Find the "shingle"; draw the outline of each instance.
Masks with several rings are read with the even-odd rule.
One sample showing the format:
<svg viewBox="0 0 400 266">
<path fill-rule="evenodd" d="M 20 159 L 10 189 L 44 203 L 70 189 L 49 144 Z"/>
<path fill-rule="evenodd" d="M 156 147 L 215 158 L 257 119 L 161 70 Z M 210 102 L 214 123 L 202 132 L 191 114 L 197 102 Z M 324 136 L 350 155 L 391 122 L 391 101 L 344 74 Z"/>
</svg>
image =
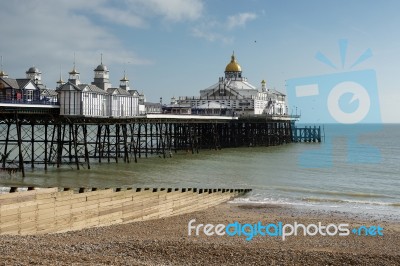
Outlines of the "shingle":
<svg viewBox="0 0 400 266">
<path fill-rule="evenodd" d="M 100 88 L 95 85 L 91 84 L 81 84 L 77 86 L 82 90 L 87 89 L 87 91 L 92 92 L 94 92 L 100 94 L 107 94 L 107 92 Z"/>
<path fill-rule="evenodd" d="M 125 95 L 130 96 L 130 93 L 125 90 L 121 88 L 110 88 L 106 91 L 109 93 L 113 95 Z"/>
<path fill-rule="evenodd" d="M 60 86 L 57 90 L 58 91 L 63 90 L 63 91 L 67 90 L 71 90 L 69 91 L 74 90 L 81 91 L 82 89 L 75 85 L 69 82 L 66 83 Z"/>
<path fill-rule="evenodd" d="M 57 90 L 49 89 L 43 89 L 41 92 L 42 95 L 49 96 L 56 96 L 59 94 L 55 91 Z"/>
<path fill-rule="evenodd" d="M 18 87 L 21 89 L 25 87 L 31 80 L 29 79 L 16 79 L 17 83 L 18 83 Z"/>
</svg>

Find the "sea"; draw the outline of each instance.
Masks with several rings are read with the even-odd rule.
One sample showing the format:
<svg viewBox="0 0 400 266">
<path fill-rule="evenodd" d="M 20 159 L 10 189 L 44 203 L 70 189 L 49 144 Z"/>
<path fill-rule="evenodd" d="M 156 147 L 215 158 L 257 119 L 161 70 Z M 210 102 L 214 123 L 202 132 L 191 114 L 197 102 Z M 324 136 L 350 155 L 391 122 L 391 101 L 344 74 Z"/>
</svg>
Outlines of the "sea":
<svg viewBox="0 0 400 266">
<path fill-rule="evenodd" d="M 400 124 L 364 125 L 366 124 L 352 125 L 326 124 L 320 126 L 325 136 L 322 143 L 291 143 L 278 146 L 230 148 L 219 150 L 200 150 L 199 153 L 183 152 L 173 153 L 171 157 L 163 158 L 158 155 L 146 158 L 140 158 L 137 163 L 91 163 L 91 169 L 76 170 L 74 166 L 65 166 L 59 169 L 50 167 L 48 171 L 38 168 L 27 171 L 24 178 L 18 175 L 7 175 L 3 173 L 0 177 L 0 192 L 10 186 L 61 187 L 142 187 L 251 188 L 252 192 L 232 201 L 245 204 L 274 204 L 285 205 L 297 208 L 306 208 L 366 215 L 400 221 Z M 298 127 L 307 126 L 299 124 Z"/>
</svg>

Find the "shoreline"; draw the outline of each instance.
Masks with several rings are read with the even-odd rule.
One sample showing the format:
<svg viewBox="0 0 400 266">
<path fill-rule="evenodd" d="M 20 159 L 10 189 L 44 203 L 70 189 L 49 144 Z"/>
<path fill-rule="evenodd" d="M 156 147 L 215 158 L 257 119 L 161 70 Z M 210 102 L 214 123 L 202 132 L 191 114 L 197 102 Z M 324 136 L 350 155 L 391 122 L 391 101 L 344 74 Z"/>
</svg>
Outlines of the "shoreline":
<svg viewBox="0 0 400 266">
<path fill-rule="evenodd" d="M 261 202 L 253 201 L 241 201 L 242 197 L 238 197 L 234 199 L 227 202 L 228 204 L 241 205 L 250 205 L 255 207 L 260 206 L 266 206 L 275 207 L 280 206 L 284 208 L 288 208 L 302 212 L 315 212 L 321 215 L 335 214 L 333 215 L 347 218 L 351 217 L 355 217 L 360 220 L 365 221 L 370 221 L 379 220 L 391 223 L 400 223 L 400 216 L 396 214 L 400 209 L 399 207 L 395 207 L 394 213 L 387 213 L 390 211 L 389 209 L 384 212 L 380 211 L 381 212 L 372 211 L 372 209 L 353 208 L 350 206 L 337 206 L 333 207 L 328 205 L 312 205 L 292 203 Z M 367 207 L 372 207 L 375 205 L 370 205 Z"/>
<path fill-rule="evenodd" d="M 249 204 L 223 203 L 207 210 L 160 219 L 93 228 L 63 233 L 28 236 L 14 236 L 4 235 L 0 236 L 1 264 L 7 265 L 12 264 L 28 265 L 33 264 L 47 264 L 68 265 L 72 263 L 112 265 L 221 265 L 243 264 L 250 265 L 291 264 L 370 264 L 389 265 L 400 264 L 400 224 L 395 222 L 372 219 L 344 213 L 301 209 L 273 204 Z M 196 218 L 196 223 L 227 224 L 237 221 L 241 223 L 254 223 L 258 221 L 292 223 L 297 222 L 307 224 L 321 222 L 325 224 L 334 223 L 348 223 L 354 226 L 364 225 L 369 226 L 380 224 L 383 228 L 383 236 L 361 236 L 351 235 L 343 237 L 337 236 L 292 236 L 283 241 L 276 237 L 255 236 L 250 242 L 242 236 L 207 236 L 203 234 L 196 236 L 188 236 L 188 222 Z"/>
</svg>

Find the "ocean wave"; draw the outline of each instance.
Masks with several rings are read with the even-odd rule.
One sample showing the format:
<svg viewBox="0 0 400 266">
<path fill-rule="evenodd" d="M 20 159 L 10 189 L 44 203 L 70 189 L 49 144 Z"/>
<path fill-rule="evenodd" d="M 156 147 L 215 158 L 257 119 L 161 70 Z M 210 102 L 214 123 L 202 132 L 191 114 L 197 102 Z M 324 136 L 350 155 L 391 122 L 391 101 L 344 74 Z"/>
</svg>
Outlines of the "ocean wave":
<svg viewBox="0 0 400 266">
<path fill-rule="evenodd" d="M 378 206 L 385 207 L 393 207 L 397 208 L 400 207 L 400 202 L 393 202 L 371 201 L 356 200 L 346 199 L 328 198 L 324 198 L 308 197 L 299 199 L 279 198 L 265 198 L 249 196 L 247 197 L 243 197 L 235 198 L 227 203 L 246 204 L 263 204 L 280 205 L 295 206 L 312 207 L 323 206 L 331 208 L 341 208 L 345 206 L 353 208 L 358 208 L 362 206 L 368 209 L 368 206 L 370 206 L 372 210 Z"/>
<path fill-rule="evenodd" d="M 400 201 L 399 203 L 395 202 L 396 203 L 390 202 L 384 202 L 370 201 L 352 200 L 346 199 L 326 198 L 316 198 L 309 197 L 305 198 L 302 198 L 302 201 L 308 202 L 323 203 L 342 203 L 357 204 L 374 205 L 385 206 L 389 206 L 400 207 Z"/>
<path fill-rule="evenodd" d="M 312 189 L 298 188 L 277 188 L 278 190 L 286 192 L 298 192 L 315 194 L 326 195 L 346 196 L 364 198 L 396 198 L 396 197 L 384 194 L 369 193 L 361 192 L 350 192 L 332 191 L 316 190 Z"/>
<path fill-rule="evenodd" d="M 265 198 L 261 199 L 245 197 L 240 197 L 234 199 L 230 201 L 228 201 L 228 203 L 232 203 L 249 204 L 262 204 L 281 205 L 297 205 L 308 206 L 312 206 L 312 205 L 306 202 L 301 202 L 291 201 L 288 199 L 279 199 Z"/>
</svg>

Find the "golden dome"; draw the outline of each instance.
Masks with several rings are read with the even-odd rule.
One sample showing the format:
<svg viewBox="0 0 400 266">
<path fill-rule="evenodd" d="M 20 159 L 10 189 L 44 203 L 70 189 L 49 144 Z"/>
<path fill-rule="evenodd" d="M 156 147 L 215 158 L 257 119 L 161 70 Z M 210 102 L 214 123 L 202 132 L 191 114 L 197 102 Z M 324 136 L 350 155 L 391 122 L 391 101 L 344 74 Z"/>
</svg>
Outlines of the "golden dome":
<svg viewBox="0 0 400 266">
<path fill-rule="evenodd" d="M 241 66 L 237 63 L 234 53 L 233 53 L 231 57 L 231 59 L 230 63 L 226 66 L 225 71 L 226 72 L 241 72 Z"/>
</svg>

